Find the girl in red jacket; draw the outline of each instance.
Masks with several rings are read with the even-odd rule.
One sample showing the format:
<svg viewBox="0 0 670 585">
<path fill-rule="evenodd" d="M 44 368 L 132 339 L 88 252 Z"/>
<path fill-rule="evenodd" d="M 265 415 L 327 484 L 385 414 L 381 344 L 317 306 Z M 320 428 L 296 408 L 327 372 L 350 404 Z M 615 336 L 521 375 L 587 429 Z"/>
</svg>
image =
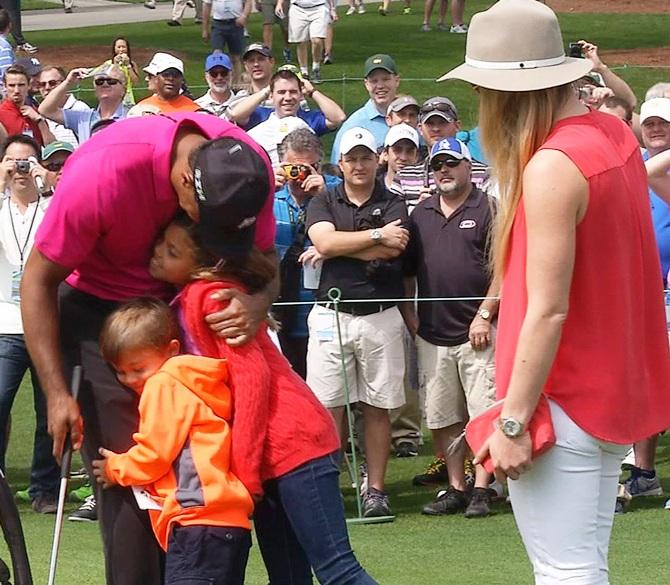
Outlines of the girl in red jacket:
<svg viewBox="0 0 670 585">
<path fill-rule="evenodd" d="M 226 233 L 226 243 L 231 242 L 229 253 L 222 259 L 212 256 L 200 243 L 194 223 L 185 215 L 179 215 L 166 229 L 161 240 L 156 244 L 149 271 L 153 277 L 183 288 L 173 302 L 182 330 L 187 353 L 227 359 L 233 396 L 232 470 L 257 500 L 254 517 L 254 524 L 271 585 L 288 582 L 297 585 L 312 585 L 312 570 L 320 582 L 335 585 L 372 585 L 376 583 L 357 562 L 349 543 L 339 485 L 339 441 L 333 419 L 270 339 L 263 325 L 252 341 L 240 347 L 233 347 L 209 328 L 204 316 L 225 308 L 224 304 L 211 298 L 213 292 L 230 287 L 242 288 L 251 293 L 264 288 L 274 277 L 275 267 L 263 254 L 253 248 L 248 226 L 241 227 L 239 236 Z M 270 368 L 269 383 L 259 384 L 254 374 L 259 359 Z"/>
</svg>

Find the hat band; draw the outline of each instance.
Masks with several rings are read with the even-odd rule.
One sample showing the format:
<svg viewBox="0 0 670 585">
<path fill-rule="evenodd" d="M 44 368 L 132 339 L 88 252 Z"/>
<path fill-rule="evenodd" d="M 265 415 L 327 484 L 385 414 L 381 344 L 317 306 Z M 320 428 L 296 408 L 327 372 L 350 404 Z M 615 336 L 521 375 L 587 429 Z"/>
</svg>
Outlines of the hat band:
<svg viewBox="0 0 670 585">
<path fill-rule="evenodd" d="M 546 67 L 557 65 L 563 63 L 566 58 L 564 54 L 560 56 L 553 58 L 536 60 L 507 62 L 491 61 L 483 61 L 465 57 L 465 63 L 470 66 L 478 69 L 499 70 L 509 70 L 530 69 Z"/>
</svg>

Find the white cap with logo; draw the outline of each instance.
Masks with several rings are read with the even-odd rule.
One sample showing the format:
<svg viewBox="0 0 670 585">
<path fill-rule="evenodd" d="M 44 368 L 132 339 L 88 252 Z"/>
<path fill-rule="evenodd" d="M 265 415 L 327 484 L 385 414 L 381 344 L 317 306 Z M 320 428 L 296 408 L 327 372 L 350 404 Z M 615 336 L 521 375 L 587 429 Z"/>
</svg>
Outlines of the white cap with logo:
<svg viewBox="0 0 670 585">
<path fill-rule="evenodd" d="M 402 123 L 392 126 L 389 130 L 386 136 L 384 144 L 385 147 L 393 146 L 401 140 L 408 140 L 413 143 L 415 147 L 419 148 L 419 137 L 418 132 L 408 124 Z"/>
<path fill-rule="evenodd" d="M 640 116 L 640 124 L 642 124 L 649 118 L 654 117 L 658 117 L 670 123 L 670 98 L 664 98 L 660 97 L 658 98 L 654 98 L 646 101 L 641 105 Z"/>
<path fill-rule="evenodd" d="M 183 61 L 167 53 L 159 52 L 154 54 L 149 64 L 144 69 L 144 71 L 152 75 L 157 75 L 168 69 L 175 69 L 184 74 L 184 68 Z"/>
<path fill-rule="evenodd" d="M 357 146 L 364 146 L 376 154 L 377 152 L 377 146 L 376 141 L 372 133 L 367 129 L 360 127 L 354 127 L 345 131 L 340 142 L 340 155 L 344 155 L 347 154 Z"/>
</svg>

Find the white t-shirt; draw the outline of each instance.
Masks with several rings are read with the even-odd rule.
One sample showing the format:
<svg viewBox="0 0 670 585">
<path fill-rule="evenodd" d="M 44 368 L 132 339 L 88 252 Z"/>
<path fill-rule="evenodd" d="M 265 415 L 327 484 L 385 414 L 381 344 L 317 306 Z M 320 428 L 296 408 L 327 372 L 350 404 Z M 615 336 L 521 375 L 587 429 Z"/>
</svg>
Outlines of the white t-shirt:
<svg viewBox="0 0 670 585">
<path fill-rule="evenodd" d="M 203 0 L 203 4 L 212 4 L 211 17 L 214 20 L 225 20 L 236 19 L 242 15 L 244 6 L 243 0 Z"/>
<path fill-rule="evenodd" d="M 6 195 L 2 195 L 0 202 L 0 334 L 23 334 L 23 328 L 20 311 L 20 300 L 18 296 L 18 287 L 20 283 L 21 271 L 21 249 L 23 249 L 23 269 L 33 246 L 35 235 L 52 197 L 44 198 L 40 197 L 39 202 L 31 203 L 24 214 L 20 212 L 18 206 Z"/>
<path fill-rule="evenodd" d="M 305 121 L 295 116 L 291 116 L 280 118 L 273 111 L 266 121 L 254 127 L 247 132 L 249 136 L 265 149 L 273 165 L 277 165 L 279 162 L 277 147 L 283 140 L 287 134 L 299 128 L 306 128 L 312 130 Z"/>
</svg>

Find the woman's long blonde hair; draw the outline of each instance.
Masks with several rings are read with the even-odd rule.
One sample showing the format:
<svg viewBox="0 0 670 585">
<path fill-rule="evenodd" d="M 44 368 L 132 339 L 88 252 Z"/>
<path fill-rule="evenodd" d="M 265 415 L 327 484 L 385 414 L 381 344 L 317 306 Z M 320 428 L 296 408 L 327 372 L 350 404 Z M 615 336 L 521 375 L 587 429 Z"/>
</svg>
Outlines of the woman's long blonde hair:
<svg viewBox="0 0 670 585">
<path fill-rule="evenodd" d="M 507 258 L 512 225 L 522 194 L 522 179 L 525 166 L 546 139 L 555 121 L 556 113 L 574 92 L 571 84 L 552 88 L 525 92 L 505 92 L 479 88 L 480 102 L 479 125 L 482 144 L 494 174 L 500 196 L 500 203 L 493 235 L 492 263 L 494 277 L 501 279 Z"/>
</svg>

